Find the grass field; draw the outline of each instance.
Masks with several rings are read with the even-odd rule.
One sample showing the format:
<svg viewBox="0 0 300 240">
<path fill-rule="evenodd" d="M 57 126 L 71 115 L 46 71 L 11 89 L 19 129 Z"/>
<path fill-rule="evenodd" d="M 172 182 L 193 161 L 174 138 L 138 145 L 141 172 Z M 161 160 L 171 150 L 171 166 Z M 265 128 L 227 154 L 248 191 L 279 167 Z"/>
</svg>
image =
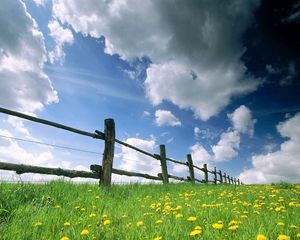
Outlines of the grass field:
<svg viewBox="0 0 300 240">
<path fill-rule="evenodd" d="M 11 240 L 55 239 L 59 240 L 76 239 L 107 239 L 111 240 L 120 239 L 148 239 L 152 240 L 179 239 L 204 239 L 208 240 L 225 239 L 253 240 L 274 239 L 300 239 L 300 185 L 279 184 L 273 185 L 250 186 L 172 184 L 166 186 L 160 185 L 123 185 L 113 186 L 109 191 L 97 185 L 85 184 L 74 184 L 61 181 L 44 184 L 16 184 L 0 183 L 0 239 Z"/>
</svg>

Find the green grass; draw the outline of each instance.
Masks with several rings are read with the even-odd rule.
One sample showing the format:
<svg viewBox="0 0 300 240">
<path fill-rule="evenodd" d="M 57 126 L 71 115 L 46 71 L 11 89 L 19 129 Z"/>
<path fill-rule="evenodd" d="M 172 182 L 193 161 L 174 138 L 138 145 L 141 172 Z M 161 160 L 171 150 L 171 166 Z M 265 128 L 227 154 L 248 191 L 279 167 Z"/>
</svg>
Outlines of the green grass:
<svg viewBox="0 0 300 240">
<path fill-rule="evenodd" d="M 125 239 L 169 239 L 200 239 L 213 240 L 220 239 L 255 240 L 258 234 L 264 234 L 269 240 L 277 239 L 280 234 L 288 235 L 291 239 L 300 239 L 300 185 L 281 184 L 277 185 L 244 185 L 240 186 L 187 184 L 153 185 L 122 185 L 114 186 L 109 190 L 97 185 L 85 184 L 76 184 L 60 181 L 44 184 L 16 184 L 0 183 L 0 239 L 6 240 L 15 239 L 21 240 L 48 239 L 61 239 L 65 236 L 71 239 L 106 239 L 110 240 Z M 202 227 L 197 236 L 189 236 L 196 226 Z M 230 226 L 238 226 L 237 230 L 228 230 L 231 221 L 237 221 Z M 221 221 L 218 226 L 223 228 L 217 230 L 212 225 Z M 88 235 L 80 235 L 84 229 L 88 230 Z M 196 221 L 188 221 L 188 217 L 195 217 Z M 277 224 L 282 221 L 283 227 Z M 141 225 L 137 226 L 138 221 Z"/>
</svg>

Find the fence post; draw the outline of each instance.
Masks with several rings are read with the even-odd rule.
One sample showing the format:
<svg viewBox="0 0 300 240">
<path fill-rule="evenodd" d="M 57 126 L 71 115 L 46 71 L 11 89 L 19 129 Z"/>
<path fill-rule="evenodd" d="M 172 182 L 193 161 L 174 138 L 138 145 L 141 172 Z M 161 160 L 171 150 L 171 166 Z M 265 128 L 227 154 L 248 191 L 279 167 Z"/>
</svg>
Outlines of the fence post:
<svg viewBox="0 0 300 240">
<path fill-rule="evenodd" d="M 217 184 L 217 170 L 215 166 L 214 168 L 214 172 L 213 170 L 214 178 L 214 184 Z"/>
<path fill-rule="evenodd" d="M 165 145 L 160 145 L 160 157 L 162 173 L 163 183 L 165 184 L 169 183 L 167 167 L 166 158 L 166 152 Z"/>
<path fill-rule="evenodd" d="M 230 180 L 230 176 L 228 174 L 227 176 L 228 184 L 231 184 Z"/>
<path fill-rule="evenodd" d="M 222 172 L 223 171 L 219 170 L 220 182 L 221 183 L 223 183 L 223 179 Z"/>
<path fill-rule="evenodd" d="M 237 185 L 237 182 L 235 177 L 234 180 L 234 184 Z"/>
<path fill-rule="evenodd" d="M 105 143 L 103 156 L 102 163 L 102 175 L 100 181 L 104 186 L 110 186 L 111 184 L 112 169 L 113 163 L 114 154 L 115 134 L 115 124 L 113 119 L 105 119 L 105 123 L 104 121 L 105 127 L 104 131 L 105 135 Z"/>
<path fill-rule="evenodd" d="M 224 181 L 227 185 L 227 177 L 225 171 L 223 177 L 224 177 Z"/>
<path fill-rule="evenodd" d="M 208 173 L 207 164 L 204 164 L 203 166 L 204 174 L 205 180 L 204 178 L 205 183 L 208 183 Z"/>
<path fill-rule="evenodd" d="M 233 177 L 231 177 L 231 178 L 230 181 L 231 179 L 231 184 L 234 184 Z"/>
<path fill-rule="evenodd" d="M 195 183 L 195 179 L 194 170 L 193 163 L 192 159 L 191 154 L 187 154 L 187 161 L 188 161 L 187 163 L 189 168 L 190 180 L 192 183 Z"/>
<path fill-rule="evenodd" d="M 240 180 L 238 178 L 237 183 L 238 181 L 238 185 L 240 185 Z"/>
</svg>

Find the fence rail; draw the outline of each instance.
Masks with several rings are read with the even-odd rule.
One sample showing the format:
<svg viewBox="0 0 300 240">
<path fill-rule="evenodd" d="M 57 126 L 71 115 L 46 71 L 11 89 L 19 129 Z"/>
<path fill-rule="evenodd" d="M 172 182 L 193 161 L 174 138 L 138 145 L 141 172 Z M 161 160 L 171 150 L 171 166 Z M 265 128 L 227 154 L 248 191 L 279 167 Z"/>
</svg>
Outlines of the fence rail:
<svg viewBox="0 0 300 240">
<path fill-rule="evenodd" d="M 91 172 L 70 170 L 58 168 L 50 168 L 27 165 L 2 162 L 0 162 L 0 169 L 14 171 L 18 174 L 29 173 L 49 174 L 53 175 L 64 176 L 72 178 L 78 177 L 99 179 L 101 184 L 107 186 L 111 185 L 112 174 L 139 177 L 148 179 L 161 181 L 165 184 L 169 184 L 169 179 L 174 179 L 180 181 L 186 181 L 194 183 L 212 183 L 216 184 L 221 183 L 238 185 L 243 184 L 240 180 L 232 177 L 220 170 L 217 171 L 216 167 L 212 170 L 207 169 L 207 164 L 205 164 L 201 167 L 194 165 L 191 154 L 187 154 L 186 162 L 180 161 L 167 157 L 165 145 L 160 145 L 160 154 L 150 153 L 144 150 L 117 139 L 115 136 L 115 123 L 113 119 L 105 119 L 104 124 L 104 132 L 97 130 L 93 133 L 81 130 L 58 123 L 28 115 L 0 107 L 0 112 L 6 114 L 46 125 L 58 128 L 78 134 L 94 138 L 95 139 L 104 140 L 104 149 L 102 161 L 102 165 L 95 164 L 90 166 Z M 140 173 L 117 169 L 113 168 L 114 152 L 115 143 L 119 144 L 132 149 L 150 157 L 160 162 L 161 168 L 161 172 L 154 176 L 144 173 Z M 168 173 L 167 162 L 170 162 L 186 166 L 189 174 L 186 178 L 172 175 Z M 195 178 L 195 169 L 203 172 L 204 176 L 202 180 Z M 209 180 L 208 174 L 213 174 L 213 180 Z"/>
</svg>

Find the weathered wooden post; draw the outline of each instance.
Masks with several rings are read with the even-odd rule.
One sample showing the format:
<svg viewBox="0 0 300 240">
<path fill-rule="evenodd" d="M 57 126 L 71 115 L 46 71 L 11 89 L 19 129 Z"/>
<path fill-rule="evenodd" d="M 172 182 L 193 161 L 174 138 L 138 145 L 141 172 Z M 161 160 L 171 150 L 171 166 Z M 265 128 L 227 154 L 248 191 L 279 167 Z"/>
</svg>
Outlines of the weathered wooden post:
<svg viewBox="0 0 300 240">
<path fill-rule="evenodd" d="M 160 157 L 162 173 L 163 183 L 165 184 L 169 183 L 167 167 L 166 158 L 166 152 L 165 145 L 160 145 Z"/>
<path fill-rule="evenodd" d="M 231 180 L 231 184 L 234 184 L 233 177 L 231 177 L 230 180 Z"/>
<path fill-rule="evenodd" d="M 110 186 L 111 184 L 112 169 L 113 163 L 114 154 L 115 134 L 115 124 L 113 119 L 105 119 L 105 123 L 104 121 L 105 127 L 104 131 L 105 135 L 105 143 L 103 156 L 102 163 L 102 173 L 100 181 L 100 183 L 104 185 L 105 186 Z"/>
<path fill-rule="evenodd" d="M 231 184 L 230 180 L 230 176 L 228 175 L 227 174 L 227 178 L 228 182 L 227 180 L 228 184 Z"/>
<path fill-rule="evenodd" d="M 215 166 L 214 168 L 214 172 L 213 170 L 214 178 L 214 184 L 217 184 L 217 170 Z"/>
<path fill-rule="evenodd" d="M 225 172 L 223 176 L 224 177 L 224 181 L 227 185 L 227 176 Z"/>
<path fill-rule="evenodd" d="M 221 183 L 223 183 L 223 179 L 222 172 L 223 171 L 219 170 L 220 182 Z"/>
<path fill-rule="evenodd" d="M 192 183 L 195 183 L 195 179 L 194 170 L 193 163 L 192 159 L 191 154 L 187 154 L 187 163 L 189 168 L 190 180 Z"/>
<path fill-rule="evenodd" d="M 240 180 L 238 178 L 237 183 L 238 181 L 238 185 L 240 185 Z"/>
<path fill-rule="evenodd" d="M 234 184 L 237 185 L 237 181 L 235 177 L 234 180 Z"/>
<path fill-rule="evenodd" d="M 204 164 L 203 166 L 204 176 L 205 178 L 204 179 L 205 183 L 208 183 L 208 173 L 207 164 Z"/>
</svg>

